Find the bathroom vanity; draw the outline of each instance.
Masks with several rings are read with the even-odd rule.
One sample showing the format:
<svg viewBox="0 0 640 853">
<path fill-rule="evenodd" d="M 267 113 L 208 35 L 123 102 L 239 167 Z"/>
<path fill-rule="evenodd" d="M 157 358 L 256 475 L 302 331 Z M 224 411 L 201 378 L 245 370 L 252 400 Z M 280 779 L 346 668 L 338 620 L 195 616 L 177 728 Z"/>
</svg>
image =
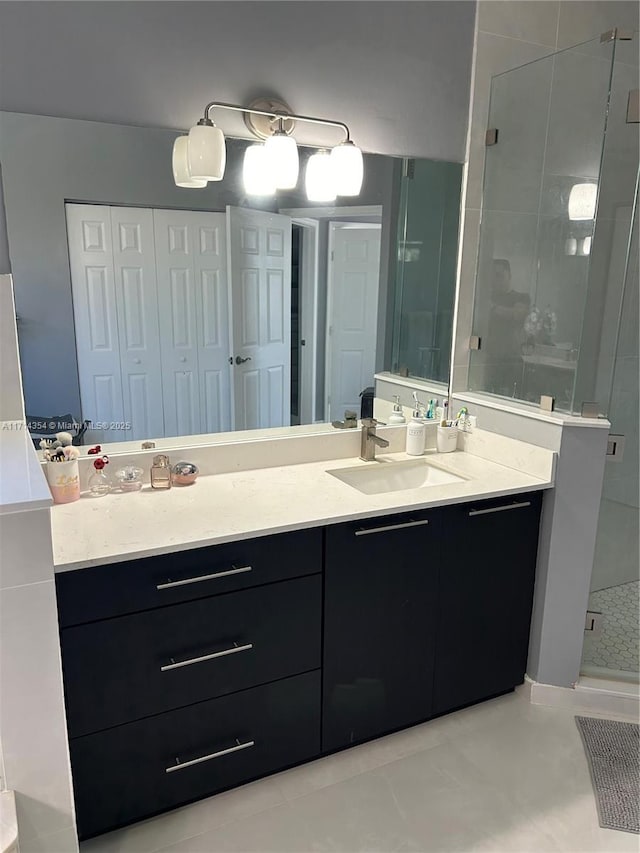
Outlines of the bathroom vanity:
<svg viewBox="0 0 640 853">
<path fill-rule="evenodd" d="M 154 518 L 174 501 L 176 511 L 208 496 L 209 540 L 218 520 L 218 544 L 142 548 L 145 534 L 138 531 L 137 551 L 127 554 L 118 542 L 108 544 L 114 554 L 59 565 L 56 577 L 67 717 L 79 836 L 85 838 L 513 689 L 524 679 L 542 497 L 550 482 L 463 452 L 444 460 L 433 453 L 434 467 L 454 477 L 452 484 L 367 495 L 340 479 L 339 472 L 408 461 L 401 453 L 375 464 L 344 459 L 205 477 L 193 489 L 160 495 L 109 495 L 109 512 L 95 500 L 60 508 L 60 526 L 83 513 L 90 532 L 99 512 L 113 539 L 120 511 L 142 523 L 151 504 Z M 228 500 L 227 487 L 236 497 L 235 526 L 253 522 L 256 534 L 231 532 L 217 511 Z M 260 478 L 268 478 L 272 489 L 258 506 Z M 273 534 L 265 534 L 265 514 L 270 504 Z M 290 520 L 285 530 L 275 522 L 278 511 Z M 289 488 L 298 494 L 297 504 L 286 494 Z M 196 516 L 191 524 L 194 536 L 200 522 Z M 244 521 L 241 507 L 250 506 Z"/>
</svg>

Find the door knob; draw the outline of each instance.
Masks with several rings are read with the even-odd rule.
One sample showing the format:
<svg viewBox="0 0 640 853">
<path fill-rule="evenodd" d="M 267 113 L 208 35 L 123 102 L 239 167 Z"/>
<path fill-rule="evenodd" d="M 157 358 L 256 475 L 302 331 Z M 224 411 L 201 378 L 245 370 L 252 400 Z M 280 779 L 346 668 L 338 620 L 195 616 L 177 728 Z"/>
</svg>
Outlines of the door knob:
<svg viewBox="0 0 640 853">
<path fill-rule="evenodd" d="M 183 356 L 183 357 L 180 358 L 180 360 L 183 364 L 184 363 L 187 361 L 187 358 Z"/>
<path fill-rule="evenodd" d="M 251 357 L 241 358 L 243 357 L 237 356 L 236 355 L 235 362 L 238 366 L 239 365 L 247 362 L 251 360 Z"/>
<path fill-rule="evenodd" d="M 133 360 L 134 364 L 140 364 L 141 362 L 142 361 L 138 358 L 136 358 Z"/>
</svg>

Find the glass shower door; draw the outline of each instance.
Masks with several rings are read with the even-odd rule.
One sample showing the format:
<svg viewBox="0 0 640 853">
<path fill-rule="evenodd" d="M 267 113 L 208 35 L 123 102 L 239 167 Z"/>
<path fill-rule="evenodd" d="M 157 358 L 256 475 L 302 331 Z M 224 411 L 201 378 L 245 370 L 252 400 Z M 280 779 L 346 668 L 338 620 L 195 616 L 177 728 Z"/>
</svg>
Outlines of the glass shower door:
<svg viewBox="0 0 640 853">
<path fill-rule="evenodd" d="M 638 33 L 632 39 L 615 42 L 615 56 L 602 167 L 594 250 L 598 259 L 589 289 L 583 339 L 589 358 L 581 356 L 576 387 L 578 398 L 597 401 L 611 423 L 611 438 L 619 452 L 607 458 L 590 591 L 589 610 L 595 617 L 595 630 L 585 632 L 582 668 L 583 675 L 637 681 L 639 660 L 639 521 L 640 515 L 639 484 L 639 285 L 638 190 L 640 178 L 640 151 L 639 124 L 629 122 L 630 93 L 638 86 Z"/>
<path fill-rule="evenodd" d="M 640 513 L 639 450 L 640 442 L 638 413 L 640 404 L 639 337 L 638 326 L 639 306 L 638 223 L 638 200 L 636 183 L 636 197 L 631 224 L 623 214 L 619 222 L 619 230 L 623 230 L 628 223 L 632 226 L 613 368 L 613 379 L 609 404 L 609 419 L 611 423 L 611 438 L 623 450 L 607 460 L 606 465 L 589 602 L 590 620 L 595 629 L 585 632 L 582 667 L 582 675 L 637 681 L 639 662 L 640 579 L 639 526 Z"/>
<path fill-rule="evenodd" d="M 473 335 L 480 339 L 480 348 L 470 352 L 469 389 L 538 404 L 542 395 L 554 396 L 558 410 L 572 411 L 590 276 L 597 202 L 615 43 L 596 39 L 498 75 L 492 79 L 489 126 L 497 131 L 497 140 L 487 140 L 479 249 L 474 306 Z"/>
</svg>

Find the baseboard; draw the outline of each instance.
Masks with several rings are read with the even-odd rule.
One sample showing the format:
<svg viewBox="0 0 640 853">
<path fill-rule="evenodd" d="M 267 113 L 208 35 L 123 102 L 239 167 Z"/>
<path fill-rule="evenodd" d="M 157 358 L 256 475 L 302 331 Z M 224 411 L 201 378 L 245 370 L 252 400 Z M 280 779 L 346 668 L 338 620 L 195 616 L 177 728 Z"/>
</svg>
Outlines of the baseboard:
<svg viewBox="0 0 640 853">
<path fill-rule="evenodd" d="M 636 721 L 640 718 L 640 695 L 638 685 L 590 678 L 581 680 L 573 687 L 560 687 L 533 681 L 527 675 L 525 683 L 529 683 L 530 702 L 534 704 L 573 709 L 577 712 L 589 713 L 601 716 L 610 716 Z"/>
</svg>

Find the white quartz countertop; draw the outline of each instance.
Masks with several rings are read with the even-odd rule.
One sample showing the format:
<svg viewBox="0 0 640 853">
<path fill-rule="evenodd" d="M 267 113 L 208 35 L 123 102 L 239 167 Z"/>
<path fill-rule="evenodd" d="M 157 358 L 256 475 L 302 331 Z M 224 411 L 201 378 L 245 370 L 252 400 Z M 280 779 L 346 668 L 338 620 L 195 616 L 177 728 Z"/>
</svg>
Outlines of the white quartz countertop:
<svg viewBox="0 0 640 853">
<path fill-rule="evenodd" d="M 552 484 L 553 463 L 538 477 L 517 468 L 518 459 L 509 461 L 517 467 L 509 467 L 459 449 L 447 455 L 428 450 L 426 459 L 464 478 L 462 482 L 370 495 L 364 494 L 328 473 L 332 469 L 374 465 L 379 463 L 345 458 L 203 476 L 192 486 L 160 491 L 153 490 L 147 485 L 138 493 L 113 493 L 101 498 L 83 497 L 75 503 L 53 507 L 51 514 L 56 571 L 64 571 L 282 532 L 386 514 L 502 496 L 549 488 Z M 401 452 L 378 456 L 392 463 L 415 458 Z"/>
</svg>

